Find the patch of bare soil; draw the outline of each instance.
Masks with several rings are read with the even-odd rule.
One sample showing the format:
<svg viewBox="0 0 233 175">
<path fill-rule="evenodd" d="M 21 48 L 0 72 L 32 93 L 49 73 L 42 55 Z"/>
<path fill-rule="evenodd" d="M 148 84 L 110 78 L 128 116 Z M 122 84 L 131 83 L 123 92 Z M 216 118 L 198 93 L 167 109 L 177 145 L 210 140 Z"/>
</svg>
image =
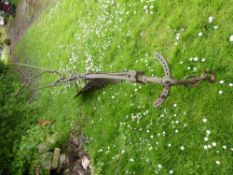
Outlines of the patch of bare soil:
<svg viewBox="0 0 233 175">
<path fill-rule="evenodd" d="M 8 36 L 11 41 L 10 49 L 10 53 L 12 57 L 13 61 L 17 61 L 16 58 L 17 58 L 14 52 L 15 47 L 17 43 L 18 42 L 19 42 L 26 30 L 32 25 L 35 20 L 42 12 L 45 7 L 45 1 L 43 0 L 22 0 L 18 5 L 16 10 L 16 14 L 14 19 L 10 21 L 7 28 L 7 32 Z M 47 4 L 50 1 L 46 1 Z"/>
<path fill-rule="evenodd" d="M 90 159 L 88 155 L 84 152 L 83 148 L 83 144 L 85 144 L 86 140 L 85 136 L 84 135 L 80 135 L 78 138 L 75 130 L 71 133 L 71 137 L 67 148 L 67 160 L 66 164 L 63 165 L 63 173 L 60 174 L 75 175 L 91 175 L 91 170 Z"/>
</svg>

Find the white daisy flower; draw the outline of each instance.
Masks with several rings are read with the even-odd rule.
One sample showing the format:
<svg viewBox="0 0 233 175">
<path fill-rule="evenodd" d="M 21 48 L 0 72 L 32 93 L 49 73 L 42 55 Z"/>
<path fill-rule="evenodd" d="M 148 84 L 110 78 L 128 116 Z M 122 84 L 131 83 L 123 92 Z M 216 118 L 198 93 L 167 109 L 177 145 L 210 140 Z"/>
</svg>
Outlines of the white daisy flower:
<svg viewBox="0 0 233 175">
<path fill-rule="evenodd" d="M 196 62 L 200 59 L 198 57 L 194 57 L 193 61 L 194 60 Z"/>
<path fill-rule="evenodd" d="M 220 165 L 222 163 L 218 160 L 215 161 L 217 165 Z"/>
<path fill-rule="evenodd" d="M 220 84 L 224 84 L 224 80 L 220 80 L 219 82 Z"/>
<path fill-rule="evenodd" d="M 212 27 L 214 28 L 212 29 L 217 30 L 218 28 L 218 26 L 216 25 Z"/>
<path fill-rule="evenodd" d="M 212 142 L 212 146 L 215 147 L 217 145 L 216 142 Z"/>
<path fill-rule="evenodd" d="M 203 123 L 207 123 L 208 120 L 205 118 L 202 119 Z"/>
<path fill-rule="evenodd" d="M 212 132 L 210 130 L 206 130 L 207 135 L 208 135 Z"/>
<path fill-rule="evenodd" d="M 233 36 L 232 34 L 229 38 L 230 42 L 233 42 Z"/>
<path fill-rule="evenodd" d="M 219 95 L 223 94 L 223 91 L 221 90 L 219 90 Z"/>
<path fill-rule="evenodd" d="M 173 174 L 175 172 L 173 170 L 169 170 L 169 174 Z"/>
<path fill-rule="evenodd" d="M 213 22 L 214 18 L 215 17 L 211 16 L 208 18 L 208 22 L 211 23 Z"/>
<path fill-rule="evenodd" d="M 134 162 L 134 159 L 132 158 L 129 159 L 130 162 Z"/>
<path fill-rule="evenodd" d="M 160 164 L 158 164 L 158 168 L 161 169 L 162 167 L 162 165 Z"/>
<path fill-rule="evenodd" d="M 182 146 L 179 148 L 183 151 L 185 148 L 186 147 Z"/>
</svg>

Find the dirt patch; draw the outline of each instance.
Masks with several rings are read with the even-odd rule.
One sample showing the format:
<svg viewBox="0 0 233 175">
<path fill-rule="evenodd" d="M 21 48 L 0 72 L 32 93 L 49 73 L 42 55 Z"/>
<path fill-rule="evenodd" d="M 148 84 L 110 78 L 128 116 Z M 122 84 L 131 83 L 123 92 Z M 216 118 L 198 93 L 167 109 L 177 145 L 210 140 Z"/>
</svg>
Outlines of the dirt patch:
<svg viewBox="0 0 233 175">
<path fill-rule="evenodd" d="M 66 175 L 91 175 L 91 170 L 90 159 L 88 155 L 84 152 L 83 148 L 83 144 L 85 144 L 86 140 L 85 136 L 84 135 L 80 135 L 78 138 L 77 135 L 76 130 L 73 130 L 71 134 L 71 136 L 67 149 L 67 162 L 68 163 L 64 164 L 63 171 L 64 172 L 60 171 L 61 174 L 66 173 L 68 174 Z"/>
<path fill-rule="evenodd" d="M 37 17 L 41 15 L 47 4 L 51 2 L 51 0 L 46 0 L 48 1 L 42 0 L 22 0 L 18 5 L 16 11 L 16 15 L 14 19 L 10 19 L 7 29 L 7 34 L 10 40 L 11 40 L 11 44 L 9 48 L 11 57 L 12 57 L 13 61 L 17 61 L 17 58 L 14 52 L 16 44 L 19 42 L 25 32 L 33 23 Z"/>
</svg>

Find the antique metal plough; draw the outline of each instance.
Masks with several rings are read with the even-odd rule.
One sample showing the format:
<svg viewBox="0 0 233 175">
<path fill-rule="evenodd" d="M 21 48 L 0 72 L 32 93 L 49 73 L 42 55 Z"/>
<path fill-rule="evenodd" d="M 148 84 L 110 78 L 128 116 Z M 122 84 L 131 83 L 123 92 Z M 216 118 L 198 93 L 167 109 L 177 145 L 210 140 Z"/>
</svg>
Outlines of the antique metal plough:
<svg viewBox="0 0 233 175">
<path fill-rule="evenodd" d="M 164 77 L 161 78 L 157 77 L 149 77 L 145 76 L 143 72 L 135 71 L 134 70 L 130 71 L 115 73 L 74 73 L 69 76 L 70 77 L 65 77 L 63 74 L 58 71 L 50 70 L 45 71 L 44 73 L 55 73 L 61 76 L 61 78 L 54 82 L 45 86 L 34 89 L 35 90 L 56 86 L 60 84 L 73 82 L 77 82 L 79 80 L 87 80 L 90 82 L 97 82 L 92 84 L 98 84 L 98 81 L 102 81 L 109 82 L 106 80 L 112 80 L 116 82 L 127 81 L 135 83 L 140 83 L 144 84 L 151 83 L 159 84 L 163 86 L 163 91 L 154 103 L 154 107 L 158 107 L 159 106 L 165 101 L 169 94 L 170 88 L 171 86 L 180 85 L 190 85 L 194 86 L 198 84 L 203 81 L 208 81 L 206 82 L 214 83 L 216 79 L 214 75 L 209 73 L 205 73 L 199 77 L 185 78 L 181 80 L 176 79 L 172 78 L 171 72 L 168 64 L 166 60 L 161 54 L 157 53 L 156 52 L 155 56 L 159 61 L 162 65 L 164 73 Z M 109 84 L 107 83 L 103 84 L 103 82 L 100 87 L 105 87 L 103 86 Z M 23 66 L 23 64 L 15 64 Z M 111 84 L 113 83 L 108 83 Z"/>
</svg>

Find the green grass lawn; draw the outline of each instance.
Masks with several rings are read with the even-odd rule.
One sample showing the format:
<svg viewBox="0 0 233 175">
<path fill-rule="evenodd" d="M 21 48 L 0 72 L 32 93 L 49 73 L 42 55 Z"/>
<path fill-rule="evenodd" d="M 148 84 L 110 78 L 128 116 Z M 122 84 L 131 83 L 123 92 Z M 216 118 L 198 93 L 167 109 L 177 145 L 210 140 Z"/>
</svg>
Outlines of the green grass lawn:
<svg viewBox="0 0 233 175">
<path fill-rule="evenodd" d="M 233 42 L 230 41 L 230 37 L 233 33 L 233 1 L 217 0 L 202 0 L 182 1 L 154 0 L 128 1 L 118 0 L 112 1 L 76 0 L 62 1 L 47 10 L 27 32 L 17 47 L 17 53 L 23 62 L 43 67 L 71 72 L 81 72 L 137 70 L 145 71 L 146 75 L 162 76 L 162 67 L 154 58 L 154 52 L 159 51 L 166 57 L 171 67 L 174 77 L 181 78 L 189 74 L 200 75 L 207 68 L 211 70 L 217 74 L 217 81 L 214 85 L 205 83 L 195 88 L 173 87 L 167 101 L 159 108 L 154 108 L 152 104 L 159 95 L 162 89 L 159 85 L 138 85 L 125 82 L 114 86 L 110 86 L 87 95 L 74 98 L 76 91 L 75 86 L 64 85 L 60 87 L 47 89 L 38 92 L 37 100 L 32 103 L 38 108 L 33 118 L 55 120 L 55 124 L 50 128 L 41 127 L 34 123 L 23 138 L 20 144 L 15 147 L 15 160 L 13 164 L 18 174 L 25 172 L 25 164 L 30 165 L 31 174 L 39 162 L 36 145 L 43 142 L 46 138 L 56 133 L 57 146 L 68 138 L 70 129 L 76 127 L 88 137 L 89 141 L 85 148 L 92 159 L 94 174 L 134 174 L 138 175 L 161 174 L 175 174 L 179 175 L 196 174 L 209 175 L 214 174 L 233 175 L 233 107 L 232 103 L 233 89 L 230 85 L 233 81 Z M 55 76 L 45 76 L 36 84 L 40 86 L 54 80 Z M 195 57 L 197 61 L 189 60 Z M 224 80 L 223 84 L 218 82 Z"/>
</svg>

